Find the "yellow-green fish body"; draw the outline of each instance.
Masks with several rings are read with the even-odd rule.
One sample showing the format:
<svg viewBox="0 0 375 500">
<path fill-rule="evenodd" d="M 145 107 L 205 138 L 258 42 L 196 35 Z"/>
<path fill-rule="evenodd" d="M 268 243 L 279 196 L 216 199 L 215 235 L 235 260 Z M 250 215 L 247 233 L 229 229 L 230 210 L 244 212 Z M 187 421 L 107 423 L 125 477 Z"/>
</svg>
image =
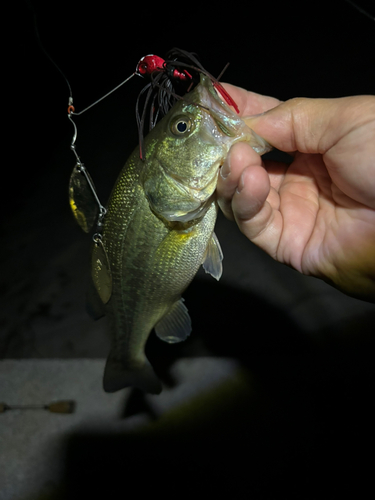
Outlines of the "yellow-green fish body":
<svg viewBox="0 0 375 500">
<path fill-rule="evenodd" d="M 260 154 L 269 149 L 268 145 L 251 131 L 245 124 L 221 99 L 207 77 L 201 76 L 201 83 L 181 100 L 176 103 L 170 111 L 145 138 L 145 161 L 140 161 L 138 149 L 134 151 L 121 172 L 110 197 L 104 222 L 101 244 L 103 249 L 101 260 L 109 260 L 106 266 L 111 275 L 111 282 L 103 286 L 103 280 L 98 279 L 97 259 L 93 259 L 93 279 L 110 320 L 112 332 L 112 348 L 107 361 L 103 384 L 106 392 L 113 392 L 128 386 L 135 386 L 151 393 L 160 393 L 162 386 L 144 354 L 145 344 L 153 328 L 161 339 L 171 343 L 184 340 L 191 333 L 191 322 L 181 295 L 192 280 L 202 263 L 206 271 L 219 280 L 222 270 L 222 253 L 214 232 L 217 213 L 215 194 L 218 172 L 232 144 L 238 141 L 248 141 Z"/>
</svg>

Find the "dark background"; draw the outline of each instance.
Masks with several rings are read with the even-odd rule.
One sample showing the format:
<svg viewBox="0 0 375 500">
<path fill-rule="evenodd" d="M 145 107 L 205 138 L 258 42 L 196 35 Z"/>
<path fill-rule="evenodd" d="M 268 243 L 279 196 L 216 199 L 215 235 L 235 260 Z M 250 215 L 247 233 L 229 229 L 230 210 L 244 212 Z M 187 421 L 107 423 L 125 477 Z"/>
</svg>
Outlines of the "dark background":
<svg viewBox="0 0 375 500">
<path fill-rule="evenodd" d="M 67 164 L 57 167 L 56 161 L 63 163 L 72 135 L 72 127 L 66 118 L 68 88 L 63 78 L 41 50 L 37 42 L 31 4 L 36 15 L 40 39 L 47 51 L 68 79 L 72 88 L 76 112 L 80 111 L 116 86 L 132 73 L 142 55 L 153 53 L 163 56 L 171 48 L 176 46 L 197 53 L 203 65 L 214 75 L 218 75 L 226 63 L 230 63 L 223 80 L 263 94 L 275 96 L 283 100 L 297 96 L 316 97 L 338 97 L 347 95 L 374 93 L 374 23 L 343 0 L 315 1 L 305 4 L 297 1 L 252 3 L 243 7 L 211 5 L 207 7 L 192 5 L 147 4 L 132 9 L 112 1 L 93 4 L 83 1 L 68 3 L 25 0 L 17 3 L 8 46 L 5 51 L 6 81 L 9 91 L 4 95 L 5 109 L 11 104 L 7 118 L 11 142 L 16 138 L 13 160 L 17 164 L 7 171 L 17 179 L 17 192 L 20 183 L 28 188 L 51 169 L 68 174 Z M 94 175 L 106 174 L 97 182 L 100 187 L 106 179 L 111 186 L 118 171 L 137 142 L 134 111 L 136 97 L 144 83 L 139 77 L 134 79 L 98 106 L 76 119 L 79 134 L 77 148 L 82 160 Z M 104 197 L 109 195 L 103 187 Z M 22 168 L 22 180 L 18 174 Z"/>
<path fill-rule="evenodd" d="M 221 493 L 237 498 L 244 498 L 243 488 L 255 498 L 269 498 L 281 491 L 291 498 L 326 498 L 352 487 L 355 492 L 372 484 L 374 433 L 374 309 L 342 295 L 275 264 L 238 235 L 234 225 L 219 218 L 218 231 L 225 255 L 223 283 L 193 282 L 185 296 L 194 321 L 194 333 L 201 343 L 173 348 L 151 339 L 150 356 L 160 374 L 168 381 L 168 366 L 181 355 L 208 353 L 213 356 L 234 356 L 253 373 L 258 393 L 256 399 L 228 401 L 228 407 L 202 425 L 184 428 L 151 439 L 122 437 L 122 441 L 92 436 L 73 436 L 67 458 L 67 483 L 75 492 L 77 483 L 85 484 L 86 495 L 93 475 L 104 492 L 109 477 L 122 479 L 125 469 L 148 492 L 175 486 L 190 492 Z M 161 56 L 174 46 L 197 53 L 202 64 L 215 76 L 230 62 L 223 80 L 283 100 L 294 97 L 333 97 L 375 93 L 375 23 L 341 0 L 311 2 L 266 2 L 201 6 L 196 3 L 127 4 L 116 2 L 32 2 L 42 44 L 65 74 L 72 88 L 76 111 L 80 111 L 131 75 L 141 57 L 152 52 Z M 3 358 L 106 357 L 108 342 L 97 325 L 93 339 L 80 333 L 84 319 L 77 320 L 80 330 L 59 332 L 57 325 L 83 310 L 89 240 L 74 224 L 67 201 L 67 185 L 75 158 L 69 149 L 73 128 L 66 116 L 69 94 L 67 84 L 38 45 L 30 2 L 18 2 L 5 22 L 11 26 L 5 49 L 3 80 L 8 91 L 3 95 L 3 120 L 6 126 L 2 186 L 3 203 L 1 249 L 3 302 L 0 339 L 0 353 Z M 89 112 L 75 119 L 78 129 L 77 150 L 95 182 L 104 203 L 119 172 L 137 142 L 134 108 L 136 96 L 144 84 L 139 77 L 132 80 Z M 284 309 L 283 294 L 289 294 L 302 303 L 300 323 Z M 321 314 L 326 293 L 327 316 L 333 318 L 323 326 L 305 327 Z M 248 275 L 248 289 L 238 288 L 236 275 Z M 43 332 L 43 323 L 57 327 L 54 339 Z M 343 322 L 338 310 L 351 309 L 350 321 Z M 250 258 L 239 272 L 234 266 L 245 254 Z M 110 461 L 96 460 L 97 455 L 113 457 Z M 375 15 L 373 2 L 367 2 L 368 11 Z M 208 331 L 218 332 L 214 340 Z"/>
<path fill-rule="evenodd" d="M 163 56 L 171 48 L 176 46 L 197 53 L 203 65 L 214 75 L 218 75 L 226 63 L 230 64 L 223 80 L 283 100 L 297 96 L 318 97 L 338 97 L 347 95 L 373 93 L 374 84 L 374 23 L 343 0 L 300 2 L 252 2 L 249 6 L 237 7 L 232 5 L 203 7 L 192 4 L 171 5 L 152 3 L 133 9 L 112 1 L 93 4 L 85 2 L 37 1 L 32 2 L 36 13 L 40 38 L 45 48 L 67 77 L 72 87 L 76 111 L 80 111 L 117 85 L 133 72 L 138 61 L 143 55 L 154 53 Z M 49 155 L 61 154 L 71 136 L 71 126 L 65 115 L 68 98 L 68 89 L 63 79 L 36 44 L 32 15 L 25 2 L 19 2 L 8 52 L 14 64 L 8 68 L 6 80 L 11 83 L 12 109 L 16 119 L 18 136 L 22 138 L 22 157 L 35 160 L 39 157 L 38 168 L 28 169 L 32 178 L 50 167 L 48 163 Z M 114 168 L 114 155 L 122 155 L 120 165 L 136 143 L 134 116 L 135 97 L 144 84 L 140 78 L 135 78 L 113 96 L 77 120 L 80 135 L 77 146 L 83 159 L 91 169 L 103 169 L 104 160 L 101 155 L 106 151 L 106 168 Z"/>
</svg>

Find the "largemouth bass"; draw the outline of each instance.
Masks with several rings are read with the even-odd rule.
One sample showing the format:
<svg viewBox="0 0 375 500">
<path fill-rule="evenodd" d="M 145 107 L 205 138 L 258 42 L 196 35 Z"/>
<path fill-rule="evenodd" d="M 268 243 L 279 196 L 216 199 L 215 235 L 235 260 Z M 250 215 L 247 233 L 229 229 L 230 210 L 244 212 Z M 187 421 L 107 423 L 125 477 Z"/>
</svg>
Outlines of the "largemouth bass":
<svg viewBox="0 0 375 500">
<path fill-rule="evenodd" d="M 247 141 L 260 155 L 270 149 L 269 145 L 249 128 L 220 97 L 208 77 L 201 75 L 200 84 L 175 105 L 145 138 L 145 159 L 141 162 L 138 148 L 133 152 L 121 172 L 111 194 L 104 220 L 102 238 L 94 245 L 92 271 L 93 281 L 111 325 L 112 345 L 105 368 L 103 384 L 105 392 L 113 392 L 128 386 L 134 386 L 153 394 L 161 393 L 162 386 L 144 352 L 146 342 L 153 328 L 161 340 L 172 343 L 185 340 L 191 332 L 191 321 L 181 295 L 195 276 L 200 266 L 218 280 L 222 272 L 222 253 L 214 231 L 218 208 L 215 197 L 215 192 L 219 170 L 231 146 L 237 141 Z"/>
</svg>

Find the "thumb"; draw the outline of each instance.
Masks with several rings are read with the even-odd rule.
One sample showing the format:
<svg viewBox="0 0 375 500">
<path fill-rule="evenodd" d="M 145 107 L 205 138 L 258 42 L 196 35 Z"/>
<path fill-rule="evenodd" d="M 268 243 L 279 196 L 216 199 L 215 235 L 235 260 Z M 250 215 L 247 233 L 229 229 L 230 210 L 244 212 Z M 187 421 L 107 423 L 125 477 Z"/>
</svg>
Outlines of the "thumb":
<svg viewBox="0 0 375 500">
<path fill-rule="evenodd" d="M 298 98 L 289 100 L 270 110 L 262 115 L 246 118 L 245 122 L 259 135 L 275 147 L 285 152 L 291 152 L 298 151 L 302 153 L 317 154 L 322 154 L 324 163 L 333 182 L 342 192 L 351 198 L 370 207 L 375 208 L 375 184 L 374 167 L 375 147 L 375 96 L 354 96 L 334 99 L 318 99 Z"/>
<path fill-rule="evenodd" d="M 351 131 L 365 123 L 369 120 L 369 107 L 374 109 L 371 116 L 375 117 L 375 98 L 371 96 L 355 96 L 333 99 L 320 99 L 296 98 L 287 101 L 259 116 L 243 118 L 249 127 L 275 147 L 285 152 L 299 151 L 305 153 L 317 153 L 324 154 Z"/>
</svg>

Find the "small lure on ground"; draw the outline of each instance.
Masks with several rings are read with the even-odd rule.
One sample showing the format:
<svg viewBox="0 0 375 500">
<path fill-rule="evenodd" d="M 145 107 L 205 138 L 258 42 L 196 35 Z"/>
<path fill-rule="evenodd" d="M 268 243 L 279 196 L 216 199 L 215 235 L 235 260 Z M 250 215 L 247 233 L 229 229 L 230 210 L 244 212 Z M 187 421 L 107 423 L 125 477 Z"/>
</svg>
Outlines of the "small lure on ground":
<svg viewBox="0 0 375 500">
<path fill-rule="evenodd" d="M 52 413 L 69 414 L 74 413 L 76 405 L 75 401 L 71 400 L 65 400 L 63 401 L 56 401 L 48 404 L 38 405 L 9 405 L 3 402 L 0 402 L 0 413 L 4 413 L 10 410 L 46 410 Z"/>
</svg>

